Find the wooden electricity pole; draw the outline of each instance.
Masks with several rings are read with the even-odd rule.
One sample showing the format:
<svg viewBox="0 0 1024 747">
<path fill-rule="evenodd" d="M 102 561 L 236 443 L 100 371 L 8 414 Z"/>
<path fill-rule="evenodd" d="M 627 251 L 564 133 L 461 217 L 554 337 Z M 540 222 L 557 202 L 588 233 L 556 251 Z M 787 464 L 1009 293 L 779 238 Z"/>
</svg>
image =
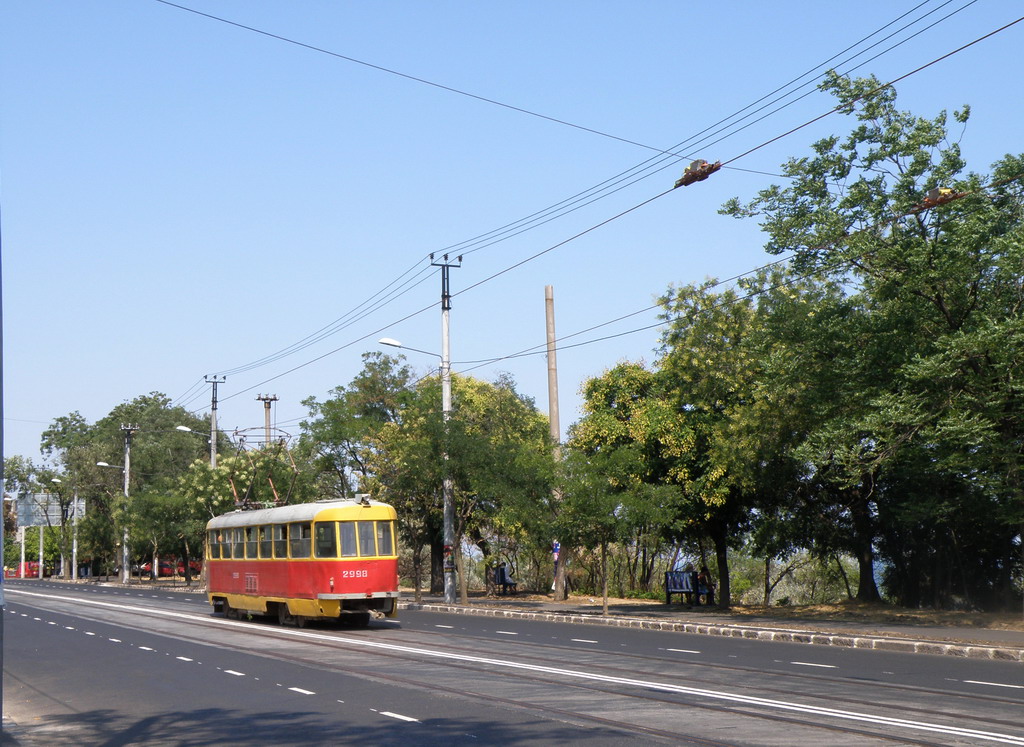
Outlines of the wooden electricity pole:
<svg viewBox="0 0 1024 747">
<path fill-rule="evenodd" d="M 560 441 L 561 435 L 559 417 L 557 373 L 556 341 L 554 311 L 553 286 L 547 285 L 545 289 L 547 356 L 549 411 L 549 426 L 555 461 L 560 460 Z M 553 544 L 553 554 L 555 566 L 554 597 L 556 601 L 566 600 L 566 576 L 565 569 L 569 548 L 563 548 L 555 537 Z M 561 499 L 561 491 L 555 488 L 552 496 L 554 508 L 557 512 Z"/>
</svg>

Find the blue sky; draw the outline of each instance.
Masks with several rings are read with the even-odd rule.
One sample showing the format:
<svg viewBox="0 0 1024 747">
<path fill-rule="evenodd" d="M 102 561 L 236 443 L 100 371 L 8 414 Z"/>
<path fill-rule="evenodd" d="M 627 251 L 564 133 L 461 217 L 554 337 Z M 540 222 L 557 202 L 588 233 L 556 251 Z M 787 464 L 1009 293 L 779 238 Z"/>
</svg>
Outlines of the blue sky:
<svg viewBox="0 0 1024 747">
<path fill-rule="evenodd" d="M 349 382 L 385 335 L 426 351 L 440 352 L 439 278 L 425 258 L 539 212 L 657 156 L 664 168 L 573 212 L 496 243 L 463 245 L 463 266 L 451 272 L 453 370 L 544 344 L 544 286 L 553 285 L 560 338 L 648 308 L 670 286 L 734 276 L 769 261 L 757 225 L 720 216 L 716 209 L 731 196 L 746 198 L 775 181 L 779 164 L 825 134 L 847 132 L 851 122 L 836 114 L 736 161 L 706 181 L 668 194 L 567 242 L 670 188 L 691 157 L 726 161 L 831 109 L 834 103 L 817 91 L 727 137 L 688 145 L 666 160 L 665 152 L 810 70 L 863 39 L 906 13 L 905 18 L 831 62 L 841 70 L 892 80 L 1020 17 L 1021 5 L 1009 0 L 830 3 L 398 2 L 381 3 L 182 0 L 182 5 L 265 33 L 249 30 L 153 0 L 9 1 L 0 5 L 0 206 L 2 210 L 5 455 L 39 456 L 39 434 L 55 418 L 76 410 L 93 422 L 120 402 L 157 390 L 203 414 L 211 403 L 203 375 L 228 373 L 220 392 L 219 426 L 231 430 L 263 426 L 262 394 L 275 394 L 274 423 L 297 435 L 303 400 Z M 970 103 L 973 117 L 959 137 L 971 168 L 980 171 L 1020 144 L 1022 22 L 899 83 L 900 106 L 926 117 Z M 654 360 L 658 343 L 657 312 L 650 310 L 565 341 L 566 345 L 619 335 L 558 352 L 562 430 L 578 419 L 581 382 L 622 360 Z M 473 369 L 487 380 L 506 372 L 547 411 L 546 358 L 535 354 Z M 355 309 L 373 310 L 289 357 L 237 372 L 345 318 Z M 405 291 L 378 308 L 360 306 L 388 287 Z M 408 362 L 425 374 L 437 359 L 410 351 Z M 917 36 L 861 66 L 865 60 L 919 32 Z"/>
</svg>

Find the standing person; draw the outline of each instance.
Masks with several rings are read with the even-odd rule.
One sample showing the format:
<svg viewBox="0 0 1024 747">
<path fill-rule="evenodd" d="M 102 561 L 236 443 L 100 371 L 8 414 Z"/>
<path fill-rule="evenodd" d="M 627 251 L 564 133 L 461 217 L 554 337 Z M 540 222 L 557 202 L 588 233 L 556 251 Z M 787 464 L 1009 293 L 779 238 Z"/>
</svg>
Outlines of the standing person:
<svg viewBox="0 0 1024 747">
<path fill-rule="evenodd" d="M 715 586 L 708 568 L 706 565 L 702 565 L 701 569 L 697 576 L 698 584 L 698 599 L 704 595 L 706 605 L 711 606 L 715 604 L 714 598 Z"/>
</svg>

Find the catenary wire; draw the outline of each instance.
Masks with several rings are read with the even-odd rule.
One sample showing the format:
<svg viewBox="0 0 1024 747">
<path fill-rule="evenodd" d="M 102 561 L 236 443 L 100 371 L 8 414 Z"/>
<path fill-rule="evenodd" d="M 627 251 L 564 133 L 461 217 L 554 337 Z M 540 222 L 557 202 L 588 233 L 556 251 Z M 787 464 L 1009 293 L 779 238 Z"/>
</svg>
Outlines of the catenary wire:
<svg viewBox="0 0 1024 747">
<path fill-rule="evenodd" d="M 502 232 L 502 229 L 496 229 L 487 234 L 483 234 L 482 237 L 492 237 L 492 240 L 485 243 L 464 251 L 463 254 L 467 254 L 488 247 L 499 241 L 509 239 L 526 231 L 565 215 L 573 211 L 581 208 L 618 191 L 639 181 L 663 170 L 673 165 L 678 161 L 679 154 L 672 153 L 670 158 L 666 158 L 658 159 L 662 162 L 668 161 L 662 167 L 648 173 L 630 181 L 626 185 L 618 186 L 615 190 L 607 191 L 611 188 L 604 185 L 614 184 L 618 184 L 624 181 L 624 175 L 628 175 L 632 172 L 650 162 L 650 159 L 627 171 L 577 195 L 561 202 L 552 207 L 539 212 L 508 225 L 505 228 L 520 226 L 519 230 Z M 217 373 L 224 375 L 235 374 L 240 373 L 269 364 L 302 350 L 330 336 L 339 332 L 366 317 L 369 312 L 363 314 L 353 319 L 348 319 L 361 308 L 372 301 L 398 280 L 387 286 L 372 297 L 368 299 L 344 316 L 297 342 L 276 352 L 250 363 L 242 365 L 232 369 L 226 369 Z M 766 95 L 744 108 L 720 121 L 719 123 L 727 121 L 731 119 L 777 92 L 786 88 L 793 83 L 798 81 L 831 62 L 841 55 L 859 45 L 905 17 L 920 8 L 927 3 L 927 0 L 892 21 L 847 48 L 841 52 L 828 59 L 789 82 L 777 88 L 772 92 Z M 933 10 L 921 17 L 910 23 L 868 48 L 869 49 L 890 38 L 894 35 L 923 19 L 935 11 Z M 472 246 L 474 241 L 478 241 L 481 237 L 477 239 L 471 239 L 451 246 L 447 249 L 453 250 L 458 247 L 463 246 Z M 388 301 L 393 300 L 405 292 L 392 295 L 372 308 L 371 312 L 380 308 Z M 676 150 L 697 136 L 702 134 L 717 125 L 713 125 L 672 148 Z M 566 204 L 571 205 L 576 205 L 570 210 L 564 209 L 558 213 L 553 213 L 554 209 Z M 603 186 L 605 186 L 605 194 L 602 195 L 593 191 Z M 786 107 L 782 106 L 775 110 L 768 115 L 757 120 L 758 121 L 779 111 Z M 669 154 L 669 151 L 661 151 L 655 148 L 650 149 L 656 150 L 663 154 Z M 947 0 L 940 8 L 952 2 L 954 0 Z M 884 51 L 889 51 L 904 42 L 900 43 Z M 722 137 L 724 138 L 740 130 L 736 130 Z M 588 194 L 592 195 L 591 199 L 585 199 Z M 972 0 L 968 5 L 972 4 L 978 0 Z M 779 101 L 781 99 L 775 99 L 772 103 Z M 713 142 L 720 142 L 721 138 Z M 964 6 L 958 10 L 963 10 Z M 399 280 L 404 276 L 399 276 Z M 535 220 L 530 221 L 531 217 Z M 760 111 L 758 108 L 755 112 Z"/>
<path fill-rule="evenodd" d="M 841 110 L 879 91 L 926 69 L 1011 27 L 1024 19 L 1022 17 L 974 40 L 866 93 L 850 102 L 836 107 L 810 120 L 764 142 L 722 163 L 730 163 L 738 160 L 809 125 Z M 601 222 L 485 278 L 452 295 L 460 295 L 546 254 L 609 223 L 634 211 L 673 191 L 674 187 L 632 206 Z M 362 341 L 394 325 L 419 315 L 433 307 L 432 304 L 392 322 L 315 358 L 262 381 L 225 398 L 229 399 L 282 377 Z"/>
<path fill-rule="evenodd" d="M 662 307 L 660 302 L 616 318 L 558 338 L 554 342 L 558 351 L 580 347 L 645 331 L 665 325 L 664 320 L 648 325 L 564 346 L 559 343 L 589 332 Z M 788 286 L 822 273 L 822 269 L 812 269 L 800 275 L 732 299 L 722 299 L 708 307 L 711 311 L 727 303 L 744 300 L 766 292 Z M 459 362 L 479 364 L 457 372 L 463 374 L 504 360 L 546 354 L 547 341 L 510 354 L 488 359 Z M 775 266 L 789 263 L 796 255 L 792 254 L 787 256 L 725 279 L 717 280 L 707 285 L 708 289 L 716 288 L 756 274 Z M 812 250 L 823 249 L 839 245 L 859 234 L 881 229 L 916 213 L 903 214 L 827 243 L 806 248 Z M 983 188 L 963 195 L 977 194 L 1024 178 L 1024 172 L 991 183 Z M 832 272 L 846 265 L 852 265 L 875 250 L 869 249 L 854 257 L 839 260 L 824 272 Z"/>
</svg>

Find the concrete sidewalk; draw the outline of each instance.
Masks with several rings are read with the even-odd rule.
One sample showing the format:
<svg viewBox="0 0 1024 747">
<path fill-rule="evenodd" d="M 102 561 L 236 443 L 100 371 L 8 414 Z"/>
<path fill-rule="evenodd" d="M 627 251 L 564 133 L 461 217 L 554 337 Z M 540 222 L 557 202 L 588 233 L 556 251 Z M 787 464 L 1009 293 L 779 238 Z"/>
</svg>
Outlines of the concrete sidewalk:
<svg viewBox="0 0 1024 747">
<path fill-rule="evenodd" d="M 421 603 L 414 602 L 411 594 L 403 593 L 398 609 L 420 609 L 445 613 L 543 620 L 576 624 L 616 626 L 807 644 L 825 645 L 1024 662 L 1024 631 L 965 627 L 951 627 L 863 621 L 830 621 L 794 616 L 783 621 L 776 618 L 732 614 L 714 607 L 690 607 L 686 605 L 651 602 L 609 604 L 608 616 L 603 615 L 600 598 L 578 597 L 564 603 L 533 597 L 506 596 L 490 597 L 471 595 L 467 605 L 446 605 L 441 596 L 423 594 Z"/>
</svg>

